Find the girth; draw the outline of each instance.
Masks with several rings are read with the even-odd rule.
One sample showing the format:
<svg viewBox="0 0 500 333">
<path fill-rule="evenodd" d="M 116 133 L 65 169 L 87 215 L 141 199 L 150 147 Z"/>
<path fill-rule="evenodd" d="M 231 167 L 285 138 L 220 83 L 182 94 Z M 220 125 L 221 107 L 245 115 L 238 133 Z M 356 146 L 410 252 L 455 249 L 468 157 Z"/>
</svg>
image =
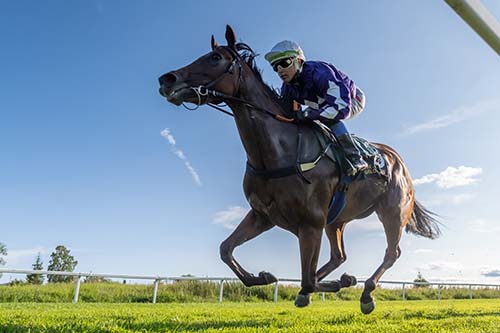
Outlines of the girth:
<svg viewBox="0 0 500 333">
<path fill-rule="evenodd" d="M 246 166 L 246 172 L 251 175 L 257 176 L 267 180 L 268 179 L 272 179 L 281 178 L 297 174 L 299 172 L 296 165 L 294 166 L 280 168 L 271 170 L 261 169 L 260 170 L 255 168 L 247 161 Z"/>
<path fill-rule="evenodd" d="M 328 152 L 333 144 L 332 142 L 329 142 L 322 150 L 319 154 L 313 161 L 304 163 L 300 162 L 301 151 L 301 147 L 302 133 L 299 128 L 297 143 L 297 155 L 296 164 L 292 166 L 279 168 L 275 169 L 257 169 L 254 167 L 247 161 L 246 166 L 246 172 L 251 175 L 257 176 L 261 178 L 266 180 L 271 179 L 283 178 L 289 176 L 299 174 L 302 179 L 308 183 L 311 183 L 302 173 L 313 169 L 319 162 Z"/>
</svg>

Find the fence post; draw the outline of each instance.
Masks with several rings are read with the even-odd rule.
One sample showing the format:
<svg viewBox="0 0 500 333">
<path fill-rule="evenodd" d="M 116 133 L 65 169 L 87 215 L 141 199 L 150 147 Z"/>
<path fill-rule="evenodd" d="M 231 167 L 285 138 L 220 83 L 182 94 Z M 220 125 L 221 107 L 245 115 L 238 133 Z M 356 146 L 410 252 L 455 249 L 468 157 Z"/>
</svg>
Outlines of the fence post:
<svg viewBox="0 0 500 333">
<path fill-rule="evenodd" d="M 472 285 L 469 285 L 469 297 L 472 301 Z"/>
<path fill-rule="evenodd" d="M 322 292 L 322 297 L 321 295 L 322 301 L 325 301 L 325 292 Z"/>
<path fill-rule="evenodd" d="M 74 294 L 73 301 L 74 304 L 78 302 L 79 295 L 80 283 L 80 276 L 77 276 L 75 288 Z"/>
<path fill-rule="evenodd" d="M 274 286 L 274 290 L 273 299 L 275 303 L 278 301 L 278 281 L 276 281 Z"/>
<path fill-rule="evenodd" d="M 155 304 L 157 299 L 157 295 L 159 282 L 161 280 L 157 279 L 154 282 L 153 296 L 152 303 Z"/>
<path fill-rule="evenodd" d="M 223 290 L 224 280 L 222 280 L 220 281 L 219 292 L 219 302 L 222 303 L 223 299 Z"/>
<path fill-rule="evenodd" d="M 438 301 L 442 300 L 441 299 L 441 285 L 438 285 Z"/>
<path fill-rule="evenodd" d="M 402 301 L 405 301 L 405 283 L 402 283 Z"/>
</svg>

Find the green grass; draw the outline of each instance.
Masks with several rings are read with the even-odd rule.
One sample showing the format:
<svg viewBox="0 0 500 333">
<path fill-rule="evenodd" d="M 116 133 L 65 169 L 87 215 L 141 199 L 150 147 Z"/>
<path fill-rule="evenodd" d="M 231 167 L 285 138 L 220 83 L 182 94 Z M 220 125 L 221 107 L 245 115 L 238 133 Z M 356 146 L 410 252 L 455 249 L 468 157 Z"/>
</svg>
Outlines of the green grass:
<svg viewBox="0 0 500 333">
<path fill-rule="evenodd" d="M 152 301 L 153 285 L 125 285 L 118 283 L 81 283 L 79 302 L 106 303 L 147 303 Z M 72 302 L 75 287 L 74 283 L 67 284 L 59 283 L 57 284 L 47 284 L 39 286 L 29 285 L 0 286 L 0 303 L 29 302 Z M 184 281 L 171 284 L 163 284 L 158 288 L 157 303 L 215 302 L 219 300 L 219 284 L 215 283 L 196 281 Z M 241 301 L 250 302 L 273 301 L 273 285 L 247 288 L 240 282 L 224 284 L 224 301 Z M 437 300 L 437 288 L 406 288 L 406 296 L 407 300 Z M 329 300 L 359 300 L 362 289 L 362 283 L 356 288 L 343 289 L 337 293 L 328 293 L 324 296 Z M 441 290 L 441 299 L 469 299 L 469 288 L 447 288 Z M 379 288 L 373 293 L 378 300 L 401 300 L 401 289 L 389 289 Z M 298 293 L 299 287 L 292 285 L 284 286 L 280 284 L 278 296 L 280 300 L 293 301 Z M 495 289 L 473 289 L 473 298 L 500 298 L 500 291 Z M 314 299 L 319 301 L 321 294 L 314 294 Z"/>
<path fill-rule="evenodd" d="M 141 304 L 101 304 L 97 303 L 63 304 L 24 303 L 0 304 L 0 333 L 21 332 L 38 332 L 42 333 L 65 332 L 117 333 L 122 332 L 295 332 L 299 333 L 314 332 L 489 332 L 500 332 L 500 300 L 447 300 L 445 301 L 378 301 L 376 310 L 370 315 L 360 314 L 358 301 L 315 301 L 308 308 L 299 309 L 294 307 L 292 302 L 227 303 Z"/>
</svg>

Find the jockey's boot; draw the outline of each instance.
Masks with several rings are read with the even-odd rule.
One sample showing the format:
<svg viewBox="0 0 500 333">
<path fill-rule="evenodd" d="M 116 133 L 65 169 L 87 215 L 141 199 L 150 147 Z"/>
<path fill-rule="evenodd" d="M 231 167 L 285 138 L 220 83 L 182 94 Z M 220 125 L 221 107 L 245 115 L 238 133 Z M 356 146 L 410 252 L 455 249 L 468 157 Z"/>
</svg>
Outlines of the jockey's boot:
<svg viewBox="0 0 500 333">
<path fill-rule="evenodd" d="M 364 161 L 351 136 L 349 133 L 337 137 L 340 144 L 343 149 L 346 156 L 347 162 L 348 160 L 349 167 L 347 171 L 348 175 L 353 176 L 367 168 L 368 168 L 368 164 Z"/>
<path fill-rule="evenodd" d="M 350 134 L 345 126 L 342 121 L 337 121 L 330 127 L 333 133 L 340 145 L 344 151 L 347 160 L 349 165 L 347 170 L 348 175 L 354 176 L 359 172 L 367 168 L 368 168 L 368 164 L 363 159 Z"/>
</svg>

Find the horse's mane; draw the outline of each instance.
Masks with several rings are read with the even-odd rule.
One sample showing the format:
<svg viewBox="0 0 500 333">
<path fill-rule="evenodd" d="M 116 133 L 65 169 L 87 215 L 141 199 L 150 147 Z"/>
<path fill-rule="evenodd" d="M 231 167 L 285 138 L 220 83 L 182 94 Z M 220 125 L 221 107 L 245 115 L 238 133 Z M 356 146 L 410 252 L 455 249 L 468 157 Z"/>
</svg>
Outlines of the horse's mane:
<svg viewBox="0 0 500 333">
<path fill-rule="evenodd" d="M 275 89 L 264 82 L 262 76 L 262 72 L 257 66 L 255 61 L 255 57 L 258 56 L 248 44 L 242 42 L 236 43 L 236 50 L 238 51 L 241 58 L 249 67 L 260 82 L 268 94 L 269 97 L 279 104 L 285 113 L 289 113 L 290 111 L 287 106 L 281 98 L 276 89 Z"/>
</svg>

